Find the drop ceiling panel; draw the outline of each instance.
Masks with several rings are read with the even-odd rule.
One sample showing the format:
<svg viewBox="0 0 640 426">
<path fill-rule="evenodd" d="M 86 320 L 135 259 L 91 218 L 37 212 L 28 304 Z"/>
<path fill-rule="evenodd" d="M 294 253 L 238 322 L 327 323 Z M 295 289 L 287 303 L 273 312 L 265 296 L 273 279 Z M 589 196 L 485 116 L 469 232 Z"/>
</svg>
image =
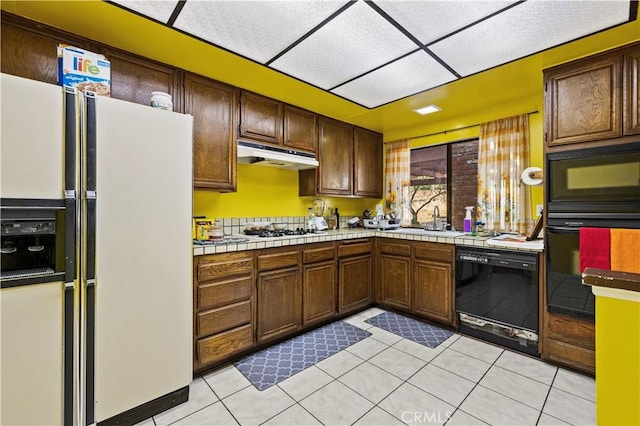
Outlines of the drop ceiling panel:
<svg viewBox="0 0 640 426">
<path fill-rule="evenodd" d="M 328 23 L 270 65 L 274 68 L 324 89 L 329 89 L 348 80 L 399 57 L 417 48 L 415 44 L 374 10 L 362 2 L 358 2 Z"/>
<path fill-rule="evenodd" d="M 461 75 L 467 76 L 558 45 L 627 21 L 629 17 L 629 1 L 536 1 L 530 0 L 434 44 L 428 47 L 432 51 Z"/>
<path fill-rule="evenodd" d="M 331 92 L 352 100 L 367 107 L 372 108 L 428 89 L 454 80 L 455 76 L 427 54 L 421 50 L 352 81 L 331 91 Z"/>
<path fill-rule="evenodd" d="M 469 1 L 465 0 L 453 1 L 374 1 L 378 6 L 423 44 L 428 44 L 461 28 L 509 6 L 514 1 Z"/>
<path fill-rule="evenodd" d="M 116 3 L 131 10 L 154 19 L 163 23 L 167 23 L 179 1 L 153 1 L 147 0 L 125 1 L 117 0 L 113 2 Z"/>
<path fill-rule="evenodd" d="M 347 2 L 345 1 L 199 1 L 189 0 L 184 6 L 174 25 L 177 28 L 224 48 L 261 63 L 265 63 L 323 21 Z"/>
</svg>

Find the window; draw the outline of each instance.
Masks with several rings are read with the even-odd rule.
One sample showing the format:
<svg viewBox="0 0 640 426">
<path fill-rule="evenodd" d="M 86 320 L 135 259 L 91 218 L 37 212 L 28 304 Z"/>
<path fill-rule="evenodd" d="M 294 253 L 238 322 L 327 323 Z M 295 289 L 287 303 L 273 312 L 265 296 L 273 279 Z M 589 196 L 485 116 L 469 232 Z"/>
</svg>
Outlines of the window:
<svg viewBox="0 0 640 426">
<path fill-rule="evenodd" d="M 477 174 L 478 140 L 474 139 L 450 144 L 411 149 L 411 172 L 410 201 L 411 222 L 412 226 L 419 227 L 426 226 L 430 228 L 434 226 L 441 230 L 443 225 L 452 224 L 454 229 L 462 230 L 466 206 L 477 206 Z"/>
</svg>

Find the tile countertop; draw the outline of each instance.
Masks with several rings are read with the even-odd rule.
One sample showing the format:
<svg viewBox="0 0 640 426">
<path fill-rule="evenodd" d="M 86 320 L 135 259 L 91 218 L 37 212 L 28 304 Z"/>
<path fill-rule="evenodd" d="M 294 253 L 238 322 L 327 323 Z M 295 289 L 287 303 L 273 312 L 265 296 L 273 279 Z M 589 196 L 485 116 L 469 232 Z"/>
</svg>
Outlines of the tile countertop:
<svg viewBox="0 0 640 426">
<path fill-rule="evenodd" d="M 400 232 L 374 230 L 362 228 L 349 228 L 315 234 L 309 234 L 302 236 L 292 236 L 272 238 L 248 237 L 250 241 L 244 242 L 202 246 L 203 245 L 194 245 L 193 251 L 195 256 L 209 254 L 268 248 L 331 241 L 373 237 L 379 237 L 419 241 L 454 244 L 458 246 L 465 246 L 514 249 L 518 250 L 539 252 L 543 251 L 543 240 L 523 243 L 503 242 L 496 238 L 465 235 L 452 237 L 425 235 L 424 231 L 417 229 L 413 232 L 409 230 L 404 230 Z"/>
</svg>

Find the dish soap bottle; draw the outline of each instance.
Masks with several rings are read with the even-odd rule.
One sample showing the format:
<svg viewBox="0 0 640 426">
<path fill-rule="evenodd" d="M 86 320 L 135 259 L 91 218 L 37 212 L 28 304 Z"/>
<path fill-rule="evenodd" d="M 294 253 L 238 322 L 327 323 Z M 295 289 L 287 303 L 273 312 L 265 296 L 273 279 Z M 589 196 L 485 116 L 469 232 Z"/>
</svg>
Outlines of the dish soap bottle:
<svg viewBox="0 0 640 426">
<path fill-rule="evenodd" d="M 472 222 L 471 213 L 474 208 L 473 206 L 469 206 L 465 207 L 466 211 L 466 215 L 464 219 L 463 224 L 464 232 L 466 233 L 470 233 L 472 229 Z"/>
</svg>

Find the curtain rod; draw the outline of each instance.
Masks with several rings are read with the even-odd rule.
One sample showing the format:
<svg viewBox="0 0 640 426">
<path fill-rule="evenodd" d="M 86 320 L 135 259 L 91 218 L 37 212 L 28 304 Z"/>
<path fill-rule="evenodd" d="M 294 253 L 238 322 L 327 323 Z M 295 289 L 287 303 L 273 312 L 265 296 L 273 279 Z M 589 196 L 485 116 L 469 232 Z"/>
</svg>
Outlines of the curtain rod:
<svg viewBox="0 0 640 426">
<path fill-rule="evenodd" d="M 427 134 L 420 135 L 408 138 L 410 140 L 422 138 L 440 134 L 447 134 L 447 133 L 461 130 L 479 126 L 485 123 L 476 123 L 478 124 L 469 125 L 453 129 L 441 131 L 436 132 Z M 539 112 L 537 109 L 533 111 L 528 112 L 525 114 L 530 115 L 535 114 Z"/>
</svg>

